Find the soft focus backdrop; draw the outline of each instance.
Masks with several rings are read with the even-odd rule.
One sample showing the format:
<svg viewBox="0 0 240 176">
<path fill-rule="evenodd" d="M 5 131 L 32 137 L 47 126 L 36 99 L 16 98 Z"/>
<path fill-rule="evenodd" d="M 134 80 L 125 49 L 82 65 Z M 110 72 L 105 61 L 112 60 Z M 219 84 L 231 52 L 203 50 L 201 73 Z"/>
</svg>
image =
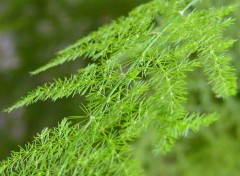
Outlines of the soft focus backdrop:
<svg viewBox="0 0 240 176">
<path fill-rule="evenodd" d="M 65 64 L 62 66 L 32 77 L 27 73 L 44 64 L 53 57 L 55 53 L 104 24 L 110 23 L 114 19 L 127 14 L 134 7 L 149 0 L 54 0 L 50 1 L 44 0 L 0 0 L 0 108 L 1 110 L 12 104 L 27 92 L 39 85 L 47 81 L 51 81 L 53 77 L 62 77 L 74 72 L 80 67 L 85 66 L 87 61 L 80 60 L 70 64 Z M 134 143 L 137 149 L 136 153 L 141 161 L 147 175 L 152 176 L 183 175 L 196 176 L 200 175 L 209 176 L 217 175 L 228 176 L 240 175 L 240 92 L 237 96 L 226 101 L 214 97 L 209 88 L 204 82 L 204 77 L 196 71 L 195 73 L 189 75 L 190 102 L 187 108 L 194 111 L 207 112 L 218 111 L 221 115 L 220 120 L 208 128 L 202 128 L 200 132 L 196 134 L 189 133 L 187 137 L 178 141 L 172 152 L 165 156 L 154 156 L 151 152 L 151 140 L 156 132 L 150 131 L 140 139 Z M 75 97 L 58 101 L 54 103 L 50 102 L 38 103 L 29 107 L 20 109 L 8 114 L 0 112 L 0 161 L 10 155 L 10 150 L 18 150 L 18 145 L 22 146 L 27 142 L 32 140 L 34 135 L 41 131 L 44 127 L 54 127 L 64 117 L 78 114 L 80 110 L 78 106 L 80 99 L 79 97 Z M 237 0 L 209 0 L 200 2 L 195 6 L 199 9 L 213 7 L 219 7 L 239 1 Z M 240 35 L 239 29 L 240 25 L 240 8 L 233 15 L 236 20 L 235 24 L 226 31 L 226 37 L 239 39 Z M 230 50 L 230 53 L 233 57 L 233 63 L 237 71 L 238 77 L 240 77 L 240 45 L 238 40 Z"/>
</svg>

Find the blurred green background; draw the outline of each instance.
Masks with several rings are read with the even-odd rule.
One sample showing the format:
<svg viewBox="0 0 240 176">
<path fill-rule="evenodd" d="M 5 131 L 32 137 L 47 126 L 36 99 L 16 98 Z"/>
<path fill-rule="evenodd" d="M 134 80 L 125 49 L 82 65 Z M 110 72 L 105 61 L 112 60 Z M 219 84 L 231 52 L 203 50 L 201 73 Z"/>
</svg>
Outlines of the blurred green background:
<svg viewBox="0 0 240 176">
<path fill-rule="evenodd" d="M 101 25 L 109 23 L 120 16 L 125 15 L 134 7 L 148 1 L 149 0 L 53 0 L 49 1 L 45 0 L 0 0 L 0 109 L 4 109 L 16 101 L 27 92 L 53 78 L 67 76 L 86 64 L 87 61 L 78 60 L 73 63 L 69 63 L 32 77 L 27 73 L 44 64 L 54 57 L 54 53 L 64 48 L 78 39 L 97 29 Z M 154 132 L 150 131 L 139 140 L 138 139 L 136 152 L 141 161 L 147 175 L 151 176 L 184 175 L 196 176 L 201 175 L 208 176 L 220 175 L 225 176 L 235 176 L 240 175 L 240 95 L 239 90 L 237 96 L 225 101 L 221 100 L 215 98 L 205 81 L 205 79 L 198 70 L 188 76 L 190 93 L 188 109 L 192 111 L 209 112 L 216 111 L 220 112 L 221 116 L 220 120 L 208 128 L 202 128 L 200 132 L 196 134 L 189 133 L 187 137 L 178 141 L 172 152 L 164 156 L 154 156 L 151 152 L 151 141 L 154 137 Z M 37 103 L 29 107 L 16 110 L 9 114 L 0 112 L 0 160 L 4 159 L 10 155 L 10 151 L 14 150 L 18 150 L 18 145 L 22 146 L 27 142 L 32 140 L 34 135 L 39 132 L 45 127 L 54 127 L 64 117 L 78 114 L 80 110 L 78 106 L 81 100 L 79 96 L 72 99 L 64 99 L 53 103 L 49 101 Z M 228 37 L 239 39 L 240 34 L 239 30 L 240 24 L 240 8 L 233 15 L 236 20 L 235 24 L 228 29 L 225 34 Z M 231 3 L 238 2 L 238 0 L 208 0 L 197 4 L 196 8 L 220 7 Z M 240 45 L 238 40 L 230 50 L 230 53 L 233 57 L 233 65 L 237 68 L 236 73 L 240 78 Z"/>
</svg>

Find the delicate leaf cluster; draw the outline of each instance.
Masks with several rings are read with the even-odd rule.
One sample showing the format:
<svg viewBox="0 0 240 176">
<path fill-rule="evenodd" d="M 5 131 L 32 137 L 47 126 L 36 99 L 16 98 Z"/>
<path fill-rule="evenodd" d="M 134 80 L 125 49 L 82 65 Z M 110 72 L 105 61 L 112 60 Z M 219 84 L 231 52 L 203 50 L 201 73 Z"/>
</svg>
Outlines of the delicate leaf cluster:
<svg viewBox="0 0 240 176">
<path fill-rule="evenodd" d="M 63 120 L 57 128 L 51 130 L 45 129 L 34 141 L 19 152 L 15 152 L 12 157 L 1 163 L 0 173 L 16 175 L 118 175 L 140 175 L 142 172 L 137 163 L 132 156 L 133 152 L 129 146 L 129 142 L 139 137 L 142 132 L 151 126 L 159 132 L 154 151 L 164 153 L 170 150 L 176 139 L 188 133 L 189 129 L 196 131 L 202 125 L 207 125 L 216 119 L 217 115 L 201 115 L 197 113 L 188 112 L 185 107 L 188 93 L 186 75 L 197 67 L 201 67 L 216 96 L 225 98 L 236 93 L 236 79 L 233 68 L 229 65 L 230 57 L 224 53 L 228 47 L 232 45 L 233 40 L 222 38 L 222 31 L 233 22 L 230 18 L 224 19 L 235 8 L 229 8 L 189 11 L 189 7 L 196 2 L 169 0 L 170 1 L 156 0 L 135 8 L 126 18 L 121 18 L 109 25 L 103 27 L 77 42 L 59 53 L 56 59 L 52 60 L 48 64 L 33 72 L 35 74 L 50 68 L 81 57 L 91 59 L 93 63 L 79 70 L 77 74 L 69 78 L 57 79 L 52 83 L 48 83 L 36 89 L 7 110 L 8 111 L 43 100 L 50 99 L 54 101 L 60 98 L 78 95 L 84 96 L 88 103 L 82 107 L 86 113 L 85 117 L 79 116 L 74 118 L 84 118 L 84 121 L 76 125 L 69 126 L 69 122 Z"/>
</svg>

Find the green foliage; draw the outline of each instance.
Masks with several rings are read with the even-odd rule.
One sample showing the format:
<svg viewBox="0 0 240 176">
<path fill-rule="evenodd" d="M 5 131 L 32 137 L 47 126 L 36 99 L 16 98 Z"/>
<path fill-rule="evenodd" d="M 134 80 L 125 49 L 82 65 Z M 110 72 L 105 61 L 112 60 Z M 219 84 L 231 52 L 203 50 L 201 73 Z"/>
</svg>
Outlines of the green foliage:
<svg viewBox="0 0 240 176">
<path fill-rule="evenodd" d="M 11 157 L 1 163 L 0 171 L 2 175 L 118 175 L 139 175 L 143 173 L 139 163 L 134 156 L 134 151 L 130 144 L 149 128 L 155 129 L 158 133 L 154 142 L 154 152 L 163 154 L 170 151 L 178 138 L 187 135 L 189 130 L 197 131 L 201 125 L 208 125 L 219 117 L 213 112 L 207 115 L 190 111 L 185 108 L 188 101 L 187 76 L 196 69 L 200 68 L 212 90 L 218 98 L 226 98 L 236 93 L 236 77 L 230 63 L 231 57 L 224 52 L 232 45 L 234 40 L 222 38 L 223 31 L 234 21 L 228 16 L 236 7 L 215 8 L 200 10 L 189 10 L 197 1 L 189 2 L 185 0 L 180 1 L 170 0 L 172 1 L 155 0 L 138 7 L 131 12 L 128 17 L 123 17 L 109 25 L 105 26 L 83 38 L 67 48 L 59 52 L 57 57 L 44 66 L 31 73 L 36 74 L 58 65 L 81 58 L 90 59 L 91 63 L 84 68 L 80 68 L 77 74 L 46 84 L 34 90 L 14 105 L 5 110 L 9 112 L 17 108 L 32 104 L 40 100 L 45 101 L 49 99 L 53 101 L 64 97 L 79 96 L 87 100 L 87 104 L 80 106 L 85 111 L 85 116 L 75 116 L 70 118 L 80 121 L 72 126 L 66 118 L 55 129 L 45 129 L 35 139 L 32 143 L 28 144 L 18 152 L 14 152 Z"/>
<path fill-rule="evenodd" d="M 0 70 L 0 109 L 6 108 L 19 97 L 39 85 L 40 85 L 54 77 L 62 77 L 74 73 L 79 67 L 87 65 L 88 61 L 80 59 L 73 63 L 68 63 L 39 75 L 36 80 L 35 77 L 29 77 L 28 72 L 45 63 L 51 58 L 54 57 L 54 53 L 64 48 L 75 41 L 79 38 L 95 30 L 104 24 L 109 23 L 112 19 L 116 19 L 120 16 L 125 15 L 134 7 L 147 1 L 148 0 L 123 0 L 119 1 L 105 0 L 98 1 L 94 0 L 43 0 L 39 1 L 33 0 L 0 0 L 0 36 L 9 36 L 14 50 L 3 49 L 0 53 L 1 60 L 0 69 L 5 60 L 10 63 L 11 57 L 1 55 L 4 53 L 11 53 L 17 56 L 18 64 L 15 68 L 3 70 Z M 62 117 L 68 116 L 70 111 L 73 114 L 82 114 L 77 107 L 81 100 L 76 96 L 71 99 L 62 99 L 53 104 L 50 101 L 37 103 L 29 108 L 22 108 L 9 114 L 0 111 L 0 141 L 1 145 L 0 150 L 0 161 L 10 155 L 10 152 L 18 150 L 18 145 L 23 145 L 28 142 L 33 140 L 33 136 L 40 132 L 44 127 L 51 127 L 56 126 L 58 122 L 62 120 Z M 0 39 L 0 43 L 4 43 L 4 40 Z"/>
</svg>

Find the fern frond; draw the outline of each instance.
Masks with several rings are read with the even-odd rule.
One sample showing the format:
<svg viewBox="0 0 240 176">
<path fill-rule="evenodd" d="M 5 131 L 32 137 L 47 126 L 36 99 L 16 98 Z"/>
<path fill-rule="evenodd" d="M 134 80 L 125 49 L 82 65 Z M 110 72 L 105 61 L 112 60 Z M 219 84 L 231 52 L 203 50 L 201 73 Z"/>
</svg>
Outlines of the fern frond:
<svg viewBox="0 0 240 176">
<path fill-rule="evenodd" d="M 47 83 L 43 86 L 39 86 L 38 88 L 31 92 L 25 97 L 12 106 L 6 109 L 5 111 L 8 112 L 12 111 L 14 109 L 29 105 L 36 102 L 40 100 L 44 101 L 48 99 L 55 101 L 60 98 L 66 97 L 73 96 L 77 94 L 83 95 L 95 85 L 94 78 L 95 80 L 95 72 L 97 71 L 95 63 L 83 69 L 81 69 L 77 75 L 73 75 L 69 78 L 60 79 L 56 79 L 54 83 Z"/>
<path fill-rule="evenodd" d="M 66 173 L 71 173 L 71 175 L 111 175 L 111 173 L 120 173 L 120 175 L 137 175 L 141 174 L 141 170 L 132 172 L 131 167 L 133 160 L 125 154 L 129 154 L 127 150 L 126 145 L 122 145 L 122 140 L 115 134 L 110 135 L 105 130 L 108 128 L 100 126 L 100 123 L 96 120 L 90 122 L 92 123 L 81 126 L 77 125 L 71 125 L 65 118 L 56 128 L 43 130 L 42 133 L 35 137 L 35 142 L 25 146 L 25 149 L 21 148 L 20 152 L 14 152 L 11 156 L 23 162 L 19 163 L 12 160 L 7 160 L 1 163 L 0 172 L 2 176 L 6 174 L 14 175 L 14 172 L 23 175 L 66 175 Z M 86 129 L 90 132 L 85 138 L 81 137 L 86 133 Z M 95 129 L 100 128 L 99 133 L 94 133 Z M 107 153 L 111 150 L 111 154 Z M 50 170 L 49 170 L 50 167 L 54 167 Z"/>
<path fill-rule="evenodd" d="M 44 66 L 30 73 L 33 74 L 37 74 L 50 68 L 64 63 L 68 61 L 73 61 L 79 57 L 90 58 L 93 60 L 102 59 L 115 52 L 119 52 L 119 48 L 126 49 L 129 47 L 134 45 L 135 41 L 138 37 L 146 34 L 152 27 L 152 22 L 157 14 L 166 7 L 166 4 L 162 2 L 156 1 L 137 8 L 131 12 L 127 18 L 123 17 L 109 25 L 102 27 L 96 32 L 91 33 L 86 37 L 81 39 L 74 44 L 65 49 L 61 51 L 57 54 L 57 58 L 52 60 Z"/>
<path fill-rule="evenodd" d="M 233 21 L 222 19 L 232 11 L 221 9 L 197 10 L 189 11 L 189 7 L 197 1 L 172 1 L 155 0 L 141 6 L 132 11 L 128 16 L 99 29 L 59 53 L 57 58 L 34 72 L 35 74 L 68 61 L 72 61 L 80 57 L 90 58 L 95 63 L 88 66 L 69 78 L 57 79 L 53 83 L 49 83 L 35 90 L 7 110 L 9 112 L 16 108 L 31 104 L 40 100 L 44 101 L 48 99 L 55 101 L 60 98 L 79 95 L 85 98 L 88 103 L 83 106 L 86 114 L 78 117 L 84 120 L 77 125 L 69 126 L 69 121 L 65 120 L 56 128 L 51 130 L 46 129 L 30 144 L 19 152 L 15 152 L 12 157 L 2 163 L 0 174 L 14 173 L 24 175 L 38 174 L 55 175 L 138 175 L 142 173 L 130 152 L 129 142 L 137 138 L 152 125 L 159 132 L 158 141 L 155 150 L 162 153 L 169 152 L 176 139 L 187 134 L 188 129 L 195 131 L 202 125 L 207 125 L 217 119 L 215 115 L 207 115 L 203 116 L 198 113 L 190 113 L 186 110 L 187 96 L 188 92 L 186 75 L 197 67 L 202 68 L 213 90 L 217 95 L 225 98 L 236 93 L 236 79 L 233 68 L 229 65 L 230 58 L 225 55 L 226 49 L 231 46 L 234 40 L 225 40 L 222 36 L 223 30 Z"/>
<path fill-rule="evenodd" d="M 215 113 L 207 115 L 202 115 L 193 113 L 191 114 L 186 114 L 186 116 L 182 119 L 169 120 L 168 117 L 164 118 L 165 120 L 160 124 L 169 124 L 167 125 L 161 125 L 161 127 L 159 127 L 159 131 L 157 137 L 154 151 L 156 154 L 161 153 L 165 154 L 166 153 L 170 151 L 174 145 L 177 139 L 182 136 L 187 136 L 190 131 L 194 131 L 194 132 L 198 131 L 201 126 L 207 126 L 217 120 L 218 120 L 218 115 Z"/>
</svg>

